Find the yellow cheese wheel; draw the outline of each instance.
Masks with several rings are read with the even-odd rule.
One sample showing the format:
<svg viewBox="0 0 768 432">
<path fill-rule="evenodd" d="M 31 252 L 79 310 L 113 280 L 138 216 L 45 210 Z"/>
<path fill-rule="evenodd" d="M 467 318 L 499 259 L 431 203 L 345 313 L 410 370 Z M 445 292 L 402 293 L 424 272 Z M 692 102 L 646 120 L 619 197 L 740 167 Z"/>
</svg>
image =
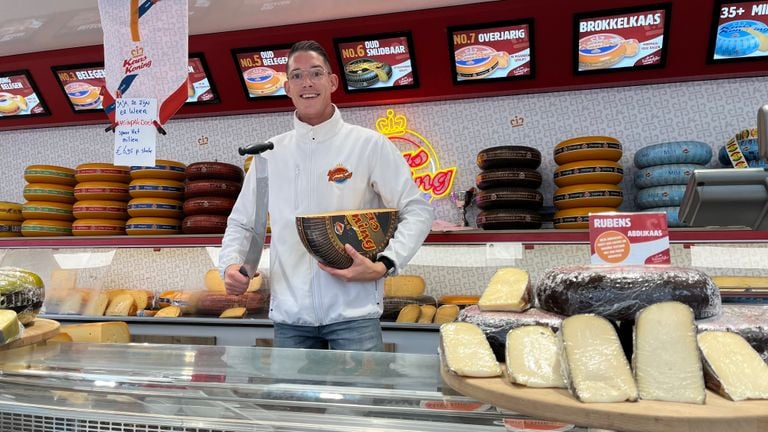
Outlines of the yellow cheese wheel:
<svg viewBox="0 0 768 432">
<path fill-rule="evenodd" d="M 46 201 L 53 202 L 74 203 L 75 201 L 74 189 L 72 186 L 46 183 L 31 183 L 24 186 L 23 197 L 28 201 Z"/>
<path fill-rule="evenodd" d="M 0 220 L 11 221 L 22 221 L 24 218 L 22 211 L 24 207 L 18 203 L 4 201 L 0 201 Z"/>
<path fill-rule="evenodd" d="M 133 198 L 128 203 L 127 212 L 132 217 L 147 217 L 182 218 L 183 203 L 181 201 L 163 198 Z"/>
<path fill-rule="evenodd" d="M 108 182 L 127 183 L 131 181 L 130 168 L 126 166 L 117 166 L 106 163 L 86 163 L 77 166 L 75 170 L 75 178 L 78 183 L 99 181 L 104 182 Z"/>
<path fill-rule="evenodd" d="M 156 235 L 179 234 L 181 227 L 181 221 L 177 219 L 152 217 L 135 217 L 128 220 L 126 224 L 126 233 L 129 235 Z"/>
<path fill-rule="evenodd" d="M 33 219 L 56 220 L 70 221 L 74 219 L 72 211 L 73 206 L 67 203 L 63 203 L 42 201 L 30 201 L 23 204 L 22 212 L 24 219 Z"/>
<path fill-rule="evenodd" d="M 122 235 L 126 233 L 125 229 L 126 223 L 124 220 L 108 219 L 77 219 L 72 225 L 72 234 L 76 236 L 118 235 Z"/>
<path fill-rule="evenodd" d="M 82 200 L 75 203 L 72 210 L 74 217 L 78 219 L 113 219 L 124 220 L 128 219 L 127 207 L 127 203 L 123 201 L 103 200 Z"/>
<path fill-rule="evenodd" d="M 609 184 L 584 184 L 563 187 L 556 190 L 553 197 L 553 204 L 559 210 L 578 207 L 616 207 L 620 206 L 623 200 L 623 192 L 620 186 Z"/>
<path fill-rule="evenodd" d="M 572 208 L 560 210 L 555 212 L 553 220 L 554 228 L 559 229 L 589 229 L 589 213 L 597 213 L 614 212 L 618 209 L 607 207 L 578 207 L 576 208 Z"/>
<path fill-rule="evenodd" d="M 77 183 L 74 189 L 74 196 L 78 201 L 93 200 L 128 201 L 130 197 L 128 184 L 116 182 L 96 181 Z"/>
<path fill-rule="evenodd" d="M 16 221 L 0 220 L 0 237 L 16 237 L 21 236 L 21 229 L 22 221 Z"/>
<path fill-rule="evenodd" d="M 36 219 L 29 219 L 22 222 L 21 232 L 23 236 L 28 237 L 55 236 L 68 236 L 72 234 L 72 223 L 67 221 L 46 220 Z"/>
<path fill-rule="evenodd" d="M 186 165 L 182 163 L 174 161 L 157 159 L 155 166 L 130 166 L 130 174 L 132 179 L 143 179 L 147 178 L 156 179 L 165 179 L 183 181 L 185 178 Z"/>
<path fill-rule="evenodd" d="M 587 160 L 572 162 L 559 166 L 554 173 L 554 182 L 559 187 L 581 184 L 597 183 L 608 184 L 619 184 L 622 180 L 624 171 L 620 163 L 608 160 Z"/>
<path fill-rule="evenodd" d="M 614 138 L 605 136 L 584 136 L 563 141 L 557 144 L 553 152 L 555 162 L 560 165 L 572 162 L 586 160 L 603 160 L 618 161 L 621 157 L 623 153 L 621 142 Z"/>
<path fill-rule="evenodd" d="M 129 189 L 130 196 L 133 198 L 143 198 L 147 197 L 154 198 L 163 198 L 175 200 L 183 199 L 184 193 L 184 183 L 175 180 L 155 179 L 137 179 L 130 182 Z"/>
<path fill-rule="evenodd" d="M 77 182 L 74 176 L 75 170 L 71 168 L 63 167 L 52 165 L 30 165 L 25 168 L 24 175 L 24 179 L 29 183 L 39 183 L 60 184 L 74 186 Z"/>
</svg>

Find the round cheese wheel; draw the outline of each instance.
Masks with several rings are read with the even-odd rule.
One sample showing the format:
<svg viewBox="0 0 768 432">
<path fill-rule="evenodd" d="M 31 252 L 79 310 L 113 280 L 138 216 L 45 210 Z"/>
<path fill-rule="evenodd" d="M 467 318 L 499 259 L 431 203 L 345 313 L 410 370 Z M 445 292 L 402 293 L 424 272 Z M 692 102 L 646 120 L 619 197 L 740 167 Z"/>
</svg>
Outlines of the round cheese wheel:
<svg viewBox="0 0 768 432">
<path fill-rule="evenodd" d="M 68 236 L 72 234 L 71 225 L 72 227 L 72 222 L 66 221 L 46 220 L 36 219 L 29 219 L 22 222 L 21 232 L 23 236 L 28 237 L 55 236 Z"/>
<path fill-rule="evenodd" d="M 598 314 L 610 320 L 626 321 L 634 319 L 637 312 L 651 304 L 664 301 L 679 301 L 691 307 L 697 319 L 715 316 L 721 312 L 721 301 L 719 289 L 709 276 L 699 270 L 669 266 L 602 266 L 566 266 L 552 268 L 544 273 L 537 284 L 536 295 L 538 303 L 543 310 L 568 316 L 585 313 Z"/>
<path fill-rule="evenodd" d="M 126 223 L 124 220 L 108 219 L 77 219 L 72 225 L 72 234 L 76 236 L 88 236 L 111 235 L 123 235 L 126 233 L 125 229 Z"/>
<path fill-rule="evenodd" d="M 113 219 L 124 220 L 128 218 L 127 209 L 127 204 L 123 201 L 97 200 L 83 200 L 75 203 L 72 209 L 75 218 L 80 219 Z"/>
<path fill-rule="evenodd" d="M 605 184 L 582 184 L 558 188 L 555 192 L 553 198 L 553 204 L 558 210 L 580 207 L 609 207 L 616 208 L 620 206 L 623 201 L 623 191 L 619 185 Z"/>
<path fill-rule="evenodd" d="M 127 183 L 131 181 L 130 168 L 126 166 L 117 166 L 106 163 L 86 163 L 78 165 L 75 169 L 75 177 L 78 183 L 87 182 L 108 182 Z"/>
<path fill-rule="evenodd" d="M 715 48 L 715 54 L 724 57 L 742 57 L 750 55 L 761 48 L 761 35 L 765 36 L 768 31 L 765 24 L 759 21 L 751 20 L 737 20 L 722 24 L 718 27 Z"/>
<path fill-rule="evenodd" d="M 196 162 L 191 164 L 187 167 L 186 176 L 188 180 L 220 179 L 224 180 L 228 180 L 236 182 L 242 182 L 244 176 L 243 169 L 235 165 L 221 162 Z"/>
<path fill-rule="evenodd" d="M 657 186 L 643 189 L 638 191 L 635 202 L 640 209 L 644 209 L 657 207 L 680 206 L 686 189 L 686 185 L 666 185 L 664 186 Z"/>
<path fill-rule="evenodd" d="M 622 181 L 624 171 L 620 163 L 608 160 L 586 160 L 572 162 L 559 166 L 554 173 L 554 182 L 559 187 L 581 184 L 597 183 L 608 184 L 617 184 Z"/>
<path fill-rule="evenodd" d="M 644 168 L 656 165 L 673 164 L 693 164 L 706 165 L 711 161 L 712 155 L 712 149 L 708 144 L 697 141 L 676 141 L 674 142 L 665 142 L 645 147 L 637 151 L 634 156 L 634 163 L 637 168 Z"/>
<path fill-rule="evenodd" d="M 228 180 L 195 180 L 186 182 L 185 194 L 184 195 L 186 199 L 205 196 L 216 196 L 234 198 L 238 197 L 241 187 L 241 183 Z"/>
<path fill-rule="evenodd" d="M 18 221 L 0 220 L 0 237 L 18 237 L 22 235 L 21 230 L 22 225 L 22 221 Z"/>
<path fill-rule="evenodd" d="M 23 205 L 22 212 L 24 219 L 35 219 L 54 220 L 71 221 L 74 219 L 73 212 L 73 204 L 55 202 L 39 201 L 28 201 Z"/>
<path fill-rule="evenodd" d="M 536 210 L 513 209 L 497 209 L 493 210 L 485 210 L 480 212 L 476 218 L 476 223 L 479 228 L 487 230 L 524 229 L 537 229 L 541 227 L 542 221 L 540 214 Z"/>
<path fill-rule="evenodd" d="M 216 215 L 229 215 L 235 203 L 235 199 L 224 197 L 198 197 L 184 200 L 183 209 L 185 215 L 189 216 L 201 214 Z"/>
<path fill-rule="evenodd" d="M 699 169 L 706 169 L 706 166 L 695 164 L 669 164 L 665 165 L 657 165 L 643 168 L 635 172 L 634 177 L 634 183 L 637 188 L 646 188 L 655 186 L 672 185 L 686 185 L 692 175 L 694 170 Z"/>
<path fill-rule="evenodd" d="M 74 196 L 78 201 L 93 200 L 123 201 L 127 201 L 130 197 L 127 183 L 123 183 L 100 181 L 91 181 L 77 184 L 74 189 Z"/>
<path fill-rule="evenodd" d="M 501 187 L 522 187 L 535 189 L 542 185 L 542 176 L 536 169 L 526 168 L 498 168 L 481 171 L 476 177 L 476 185 L 479 189 L 483 190 Z"/>
<path fill-rule="evenodd" d="M 77 182 L 74 176 L 75 170 L 71 168 L 63 167 L 52 165 L 30 165 L 25 168 L 24 175 L 24 179 L 29 183 L 37 183 L 60 184 L 74 186 Z"/>
<path fill-rule="evenodd" d="M 129 186 L 129 193 L 132 198 L 162 198 L 176 200 L 183 198 L 185 188 L 184 183 L 175 180 L 153 179 L 137 179 L 132 181 Z"/>
<path fill-rule="evenodd" d="M 157 159 L 155 166 L 130 166 L 130 175 L 132 179 L 162 179 L 182 181 L 186 178 L 186 165 L 182 163 L 174 161 Z"/>
<path fill-rule="evenodd" d="M 737 141 L 740 149 L 745 159 L 749 161 L 760 159 L 758 139 L 754 138 L 750 138 Z M 722 164 L 728 166 L 732 165 L 728 154 L 726 146 L 720 146 L 718 153 L 718 161 Z"/>
<path fill-rule="evenodd" d="M 222 234 L 225 232 L 228 217 L 223 215 L 212 215 L 198 214 L 200 215 L 186 216 L 182 222 L 182 233 L 187 234 Z"/>
<path fill-rule="evenodd" d="M 679 219 L 679 206 L 671 206 L 667 207 L 662 207 L 648 208 L 641 211 L 644 212 L 654 212 L 665 213 L 667 218 L 667 223 L 668 227 L 674 228 L 679 227 L 687 227 L 687 224 Z"/>
<path fill-rule="evenodd" d="M 162 198 L 134 198 L 128 202 L 127 212 L 132 217 L 157 217 L 177 219 L 182 218 L 182 213 L 183 205 L 181 201 Z"/>
<path fill-rule="evenodd" d="M 525 188 L 496 188 L 478 192 L 475 198 L 475 203 L 477 207 L 484 210 L 502 208 L 517 208 L 536 209 L 540 208 L 543 202 L 543 196 L 538 190 Z"/>
<path fill-rule="evenodd" d="M 0 220 L 11 221 L 21 221 L 25 218 L 23 215 L 23 205 L 18 203 L 11 202 L 5 201 L 0 201 Z"/>
<path fill-rule="evenodd" d="M 181 223 L 179 219 L 150 217 L 135 217 L 127 220 L 125 228 L 128 235 L 156 235 L 179 234 Z"/>
<path fill-rule="evenodd" d="M 476 160 L 478 167 L 482 169 L 503 168 L 530 168 L 534 169 L 538 168 L 541 162 L 541 155 L 540 151 L 534 148 L 526 146 L 498 146 L 481 150 L 478 154 Z"/>
<path fill-rule="evenodd" d="M 24 186 L 23 197 L 28 201 L 45 201 L 54 202 L 73 203 L 76 199 L 73 187 L 67 185 L 40 183 L 31 183 Z"/>
<path fill-rule="evenodd" d="M 555 162 L 560 165 L 572 162 L 587 160 L 600 160 L 619 161 L 623 153 L 622 145 L 619 140 L 606 136 L 585 136 L 568 139 L 557 144 L 553 152 Z"/>
<path fill-rule="evenodd" d="M 559 210 L 554 214 L 553 223 L 555 229 L 589 229 L 589 217 L 590 213 L 597 213 L 614 212 L 618 209 L 609 207 L 578 207 Z"/>
</svg>

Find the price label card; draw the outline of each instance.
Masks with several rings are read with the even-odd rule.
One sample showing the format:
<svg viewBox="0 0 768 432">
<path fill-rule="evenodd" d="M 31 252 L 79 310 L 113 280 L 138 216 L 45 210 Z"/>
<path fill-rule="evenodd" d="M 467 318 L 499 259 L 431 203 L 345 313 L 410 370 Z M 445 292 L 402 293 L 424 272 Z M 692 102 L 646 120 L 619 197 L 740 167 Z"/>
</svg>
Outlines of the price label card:
<svg viewBox="0 0 768 432">
<path fill-rule="evenodd" d="M 123 166 L 156 166 L 156 129 L 153 121 L 157 116 L 157 100 L 153 98 L 122 98 L 116 100 L 116 109 L 115 113 L 116 125 L 115 130 L 114 165 Z"/>
<path fill-rule="evenodd" d="M 712 62 L 722 62 L 746 60 L 761 60 L 768 56 L 768 1 L 740 1 L 726 0 L 716 2 L 711 33 L 708 60 Z"/>
<path fill-rule="evenodd" d="M 288 54 L 291 46 L 273 46 L 269 47 L 246 48 L 233 50 L 232 54 L 240 74 L 240 79 L 245 93 L 249 99 L 256 99 L 277 96 L 287 96 L 283 86 L 286 80 Z"/>
<path fill-rule="evenodd" d="M 392 33 L 384 34 L 337 39 L 334 42 L 337 55 L 341 62 L 341 77 L 346 91 L 383 90 L 397 88 L 417 87 L 418 85 L 410 33 Z"/>
<path fill-rule="evenodd" d="M 592 264 L 608 264 L 612 265 L 633 264 L 637 265 L 656 264 L 671 264 L 666 213 L 619 213 L 613 212 L 608 213 L 590 214 L 589 223 L 591 259 Z"/>
</svg>

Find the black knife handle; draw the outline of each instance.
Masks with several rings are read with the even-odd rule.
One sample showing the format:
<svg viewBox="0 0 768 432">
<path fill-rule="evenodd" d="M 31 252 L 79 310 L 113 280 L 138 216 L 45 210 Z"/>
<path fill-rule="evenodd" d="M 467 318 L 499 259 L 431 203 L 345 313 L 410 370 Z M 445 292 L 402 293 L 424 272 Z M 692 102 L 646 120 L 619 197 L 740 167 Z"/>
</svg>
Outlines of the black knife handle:
<svg viewBox="0 0 768 432">
<path fill-rule="evenodd" d="M 239 273 L 246 277 L 250 279 L 250 276 L 247 271 L 245 267 L 243 266 L 242 265 L 239 269 Z"/>
</svg>

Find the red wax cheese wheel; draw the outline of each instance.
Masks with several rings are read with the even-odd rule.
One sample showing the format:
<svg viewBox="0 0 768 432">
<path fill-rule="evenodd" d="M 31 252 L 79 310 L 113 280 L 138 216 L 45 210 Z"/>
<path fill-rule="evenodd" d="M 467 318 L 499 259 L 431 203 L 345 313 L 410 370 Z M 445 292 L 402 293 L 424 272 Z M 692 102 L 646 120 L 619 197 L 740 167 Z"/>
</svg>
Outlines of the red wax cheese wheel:
<svg viewBox="0 0 768 432">
<path fill-rule="evenodd" d="M 248 292 L 240 296 L 214 293 L 206 293 L 201 295 L 197 302 L 195 313 L 201 315 L 210 315 L 219 316 L 224 310 L 237 307 L 245 307 L 249 314 L 257 312 L 266 305 L 266 296 L 260 291 Z"/>
<path fill-rule="evenodd" d="M 177 219 L 181 218 L 183 205 L 181 201 L 162 198 L 134 198 L 128 202 L 127 212 L 132 217 L 159 217 Z"/>
<path fill-rule="evenodd" d="M 218 179 L 227 180 L 238 182 L 242 182 L 244 176 L 243 169 L 235 165 L 221 162 L 196 162 L 191 164 L 187 167 L 186 174 L 188 180 Z"/>
<path fill-rule="evenodd" d="M 184 183 L 175 180 L 153 179 L 137 179 L 130 182 L 129 191 L 131 198 L 163 198 L 177 200 L 183 198 L 185 188 Z"/>
<path fill-rule="evenodd" d="M 176 234 L 180 232 L 181 221 L 177 219 L 152 217 L 136 217 L 129 219 L 126 223 L 126 233 L 130 235 L 153 235 Z"/>
<path fill-rule="evenodd" d="M 0 201 L 0 220 L 11 221 L 21 221 L 25 218 L 23 215 L 23 208 L 22 204 L 11 202 L 4 201 Z"/>
<path fill-rule="evenodd" d="M 554 182 L 559 187 L 581 184 L 597 183 L 608 184 L 617 184 L 622 181 L 624 171 L 622 167 L 618 162 L 607 160 L 587 160 L 573 162 L 562 165 L 557 168 L 554 174 Z"/>
<path fill-rule="evenodd" d="M 500 168 L 496 169 L 484 170 L 476 176 L 476 185 L 479 189 L 484 190 L 499 187 L 523 187 L 535 189 L 539 187 L 542 183 L 542 176 L 537 170 L 529 168 Z"/>
<path fill-rule="evenodd" d="M 155 166 L 130 166 L 130 175 L 132 179 L 162 179 L 182 181 L 186 178 L 186 165 L 182 163 L 168 160 L 164 160 L 158 159 Z"/>
<path fill-rule="evenodd" d="M 223 197 L 197 197 L 184 200 L 183 209 L 185 215 L 189 216 L 201 214 L 220 215 L 229 215 L 235 203 L 235 199 Z"/>
<path fill-rule="evenodd" d="M 111 235 L 122 235 L 126 233 L 125 229 L 126 223 L 124 220 L 108 219 L 77 219 L 72 225 L 72 234 L 76 236 L 88 236 Z"/>
<path fill-rule="evenodd" d="M 74 203 L 76 199 L 73 187 L 65 185 L 41 183 L 30 183 L 25 186 L 23 192 L 24 198 L 28 201 L 44 201 L 53 202 Z"/>
<path fill-rule="evenodd" d="M 543 202 L 543 196 L 538 190 L 525 188 L 495 188 L 481 191 L 476 195 L 475 200 L 476 205 L 481 209 L 514 208 L 539 209 Z"/>
<path fill-rule="evenodd" d="M 24 204 L 22 209 L 23 219 L 33 219 L 56 220 L 71 221 L 74 219 L 73 212 L 73 205 L 66 203 L 39 201 L 29 201 Z"/>
<path fill-rule="evenodd" d="M 560 210 L 555 212 L 553 220 L 554 229 L 589 229 L 589 213 L 597 213 L 614 212 L 618 209 L 606 207 L 579 207 Z"/>
<path fill-rule="evenodd" d="M 347 268 L 352 264 L 352 260 L 345 251 L 344 244 L 349 244 L 364 256 L 371 260 L 375 260 L 379 253 L 383 251 L 394 234 L 397 223 L 397 209 L 366 209 L 300 216 L 295 217 L 299 236 L 308 252 L 321 262 L 335 268 Z"/>
<path fill-rule="evenodd" d="M 518 229 L 537 229 L 541 227 L 542 222 L 540 214 L 534 210 L 529 210 L 517 209 L 513 210 L 507 209 L 497 209 L 495 210 L 489 210 L 481 211 L 476 218 L 476 223 L 479 228 L 487 230 Z"/>
<path fill-rule="evenodd" d="M 78 201 L 93 200 L 126 201 L 130 198 L 128 184 L 123 183 L 100 181 L 93 181 L 78 183 L 74 189 L 74 196 Z"/>
<path fill-rule="evenodd" d="M 24 179 L 29 183 L 38 183 L 61 184 L 70 186 L 74 186 L 77 182 L 74 176 L 75 170 L 71 168 L 62 167 L 53 165 L 30 165 L 25 168 L 24 175 Z"/>
<path fill-rule="evenodd" d="M 71 229 L 72 223 L 67 221 L 46 220 L 34 219 L 26 220 L 22 223 L 21 232 L 23 236 L 28 237 L 55 236 L 68 236 L 72 234 L 72 230 Z"/>
<path fill-rule="evenodd" d="M 75 203 L 72 209 L 75 218 L 80 219 L 118 219 L 123 220 L 127 219 L 127 204 L 123 201 L 97 200 L 83 200 Z"/>
<path fill-rule="evenodd" d="M 75 177 L 78 183 L 87 182 L 107 182 L 128 183 L 131 181 L 130 168 L 126 166 L 117 166 L 105 163 L 86 163 L 77 166 L 75 170 Z"/>
<path fill-rule="evenodd" d="M 241 183 L 228 180 L 196 180 L 187 182 L 184 196 L 186 199 L 205 196 L 216 196 L 234 198 L 238 197 L 241 187 Z"/>
<path fill-rule="evenodd" d="M 525 146 L 498 146 L 481 150 L 478 154 L 476 160 L 478 167 L 484 170 L 494 168 L 538 168 L 541 162 L 541 155 L 540 151 L 534 148 Z"/>
<path fill-rule="evenodd" d="M 558 209 L 565 209 L 579 207 L 616 207 L 620 206 L 623 200 L 623 192 L 620 186 L 609 184 L 583 184 L 563 187 L 556 190 L 553 197 L 553 204 Z"/>
<path fill-rule="evenodd" d="M 16 221 L 0 220 L 0 237 L 18 237 L 22 235 L 21 231 L 22 223 L 21 221 Z"/>
<path fill-rule="evenodd" d="M 182 222 L 182 233 L 187 234 L 224 234 L 227 224 L 227 216 L 221 215 L 211 215 L 199 214 L 201 215 L 186 216 Z"/>
<path fill-rule="evenodd" d="M 604 160 L 617 161 L 621 158 L 623 151 L 621 143 L 615 138 L 604 136 L 586 136 L 569 139 L 557 144 L 554 150 L 554 159 L 556 163 L 560 165 L 576 161 L 593 160 Z"/>
</svg>

